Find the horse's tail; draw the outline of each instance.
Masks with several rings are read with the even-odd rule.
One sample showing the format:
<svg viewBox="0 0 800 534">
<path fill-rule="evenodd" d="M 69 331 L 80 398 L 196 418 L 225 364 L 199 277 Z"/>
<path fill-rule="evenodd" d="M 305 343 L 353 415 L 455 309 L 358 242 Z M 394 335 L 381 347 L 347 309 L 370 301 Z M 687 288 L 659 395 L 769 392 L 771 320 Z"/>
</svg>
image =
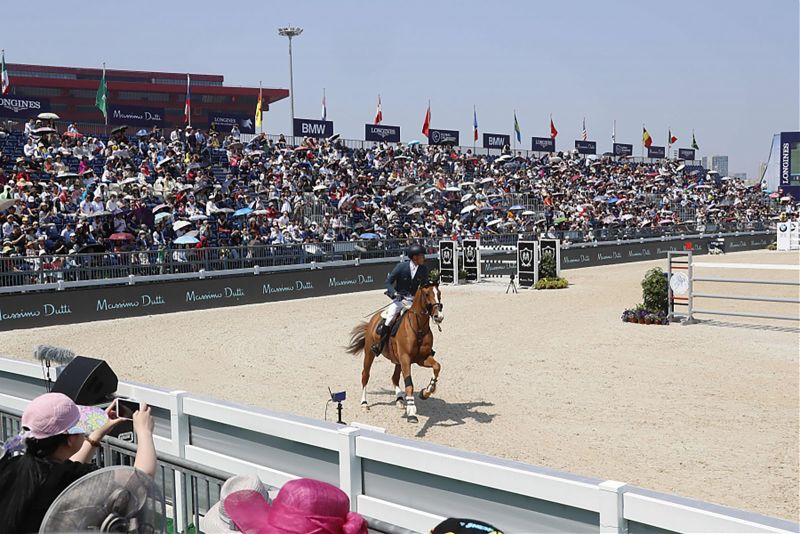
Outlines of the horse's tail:
<svg viewBox="0 0 800 534">
<path fill-rule="evenodd" d="M 349 353 L 355 355 L 364 350 L 365 344 L 366 331 L 368 326 L 367 322 L 361 322 L 352 329 L 350 335 L 350 341 L 345 350 Z"/>
</svg>

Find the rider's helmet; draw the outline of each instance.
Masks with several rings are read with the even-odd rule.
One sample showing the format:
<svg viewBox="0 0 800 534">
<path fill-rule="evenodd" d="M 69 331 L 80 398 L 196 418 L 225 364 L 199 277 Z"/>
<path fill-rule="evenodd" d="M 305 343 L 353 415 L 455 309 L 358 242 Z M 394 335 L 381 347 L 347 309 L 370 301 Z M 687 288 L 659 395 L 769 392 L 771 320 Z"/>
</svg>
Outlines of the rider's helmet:
<svg viewBox="0 0 800 534">
<path fill-rule="evenodd" d="M 425 250 L 421 245 L 415 244 L 409 247 L 406 252 L 406 256 L 409 258 L 413 258 L 415 256 L 420 254 L 425 255 Z"/>
</svg>

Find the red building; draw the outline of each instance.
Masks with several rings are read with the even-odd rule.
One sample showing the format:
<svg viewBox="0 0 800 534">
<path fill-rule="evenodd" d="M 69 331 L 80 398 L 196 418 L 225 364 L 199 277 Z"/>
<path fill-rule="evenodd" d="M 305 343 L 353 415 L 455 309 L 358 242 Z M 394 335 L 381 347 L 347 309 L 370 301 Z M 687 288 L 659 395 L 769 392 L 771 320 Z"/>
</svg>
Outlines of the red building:
<svg viewBox="0 0 800 534">
<path fill-rule="evenodd" d="M 105 125 L 104 116 L 94 103 L 103 69 L 45 66 L 8 63 L 10 90 L 6 95 L 0 96 L 0 117 L 22 122 L 43 112 L 49 111 L 58 114 L 63 121 L 81 124 Z M 150 72 L 106 69 L 108 93 L 108 124 L 113 125 L 128 125 L 134 127 L 184 127 L 184 111 L 187 75 L 183 73 Z M 215 123 L 218 130 L 229 131 L 235 122 L 243 133 L 255 133 L 255 112 L 259 91 L 258 87 L 225 87 L 223 75 L 190 74 L 191 90 L 192 126 L 206 128 Z M 267 113 L 271 104 L 289 96 L 289 91 L 284 89 L 263 88 L 262 110 Z"/>
</svg>

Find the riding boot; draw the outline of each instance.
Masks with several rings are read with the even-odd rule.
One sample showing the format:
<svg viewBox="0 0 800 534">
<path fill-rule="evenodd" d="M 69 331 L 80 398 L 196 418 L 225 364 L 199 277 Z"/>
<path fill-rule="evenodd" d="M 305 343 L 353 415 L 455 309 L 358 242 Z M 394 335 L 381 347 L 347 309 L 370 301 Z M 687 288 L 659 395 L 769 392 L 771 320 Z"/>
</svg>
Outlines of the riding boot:
<svg viewBox="0 0 800 534">
<path fill-rule="evenodd" d="M 372 345 L 371 349 L 373 353 L 376 357 L 380 355 L 382 351 L 389 334 L 390 329 L 386 326 L 384 322 L 381 322 L 377 328 L 376 332 L 380 337 L 378 342 Z"/>
</svg>

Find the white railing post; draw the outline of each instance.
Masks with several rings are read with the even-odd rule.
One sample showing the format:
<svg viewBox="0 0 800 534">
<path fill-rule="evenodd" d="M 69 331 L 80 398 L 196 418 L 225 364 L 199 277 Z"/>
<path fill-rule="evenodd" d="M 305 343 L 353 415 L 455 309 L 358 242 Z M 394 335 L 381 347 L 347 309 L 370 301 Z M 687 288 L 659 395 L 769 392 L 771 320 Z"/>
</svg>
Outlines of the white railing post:
<svg viewBox="0 0 800 534">
<path fill-rule="evenodd" d="M 362 478 L 362 463 L 360 458 L 356 454 L 356 439 L 361 432 L 359 428 L 349 426 L 339 429 L 341 441 L 339 447 L 339 486 L 347 495 L 350 501 L 350 507 L 351 511 L 357 511 L 358 497 L 363 493 Z"/>
<path fill-rule="evenodd" d="M 171 440 L 173 445 L 171 453 L 180 458 L 185 458 L 185 447 L 189 439 L 189 432 L 188 417 L 183 412 L 183 399 L 189 393 L 179 390 L 169 392 L 173 397 L 170 407 L 170 422 Z M 175 500 L 173 504 L 178 523 L 175 532 L 183 532 L 188 531 L 188 525 L 184 519 L 191 516 L 191 502 L 192 498 L 189 487 L 187 487 L 186 480 L 178 470 L 173 472 L 175 493 Z M 194 525 L 195 529 L 199 529 L 199 525 Z"/>
<path fill-rule="evenodd" d="M 628 534 L 627 523 L 624 517 L 623 506 L 623 495 L 627 486 L 625 483 L 609 480 L 598 485 L 599 491 L 599 512 L 600 534 Z"/>
</svg>

